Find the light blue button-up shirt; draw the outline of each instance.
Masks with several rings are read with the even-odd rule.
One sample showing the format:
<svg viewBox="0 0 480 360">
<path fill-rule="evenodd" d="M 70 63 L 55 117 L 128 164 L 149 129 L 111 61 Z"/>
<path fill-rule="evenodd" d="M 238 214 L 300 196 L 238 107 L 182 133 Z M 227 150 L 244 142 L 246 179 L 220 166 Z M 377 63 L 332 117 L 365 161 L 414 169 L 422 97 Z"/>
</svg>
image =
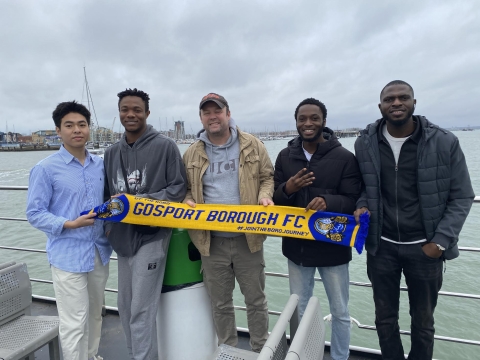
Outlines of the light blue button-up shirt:
<svg viewBox="0 0 480 360">
<path fill-rule="evenodd" d="M 86 153 L 86 157 L 83 165 L 62 146 L 59 151 L 39 162 L 30 172 L 29 186 L 26 212 L 28 220 L 32 226 L 46 233 L 48 238 L 46 248 L 49 263 L 59 269 L 73 273 L 89 272 L 94 269 L 95 248 L 97 248 L 103 264 L 108 264 L 112 249 L 104 234 L 102 220 L 95 220 L 94 225 L 75 229 L 64 229 L 63 225 L 68 220 L 74 221 L 82 211 L 89 210 L 103 202 L 104 186 L 104 166 L 103 161 L 100 157 Z"/>
</svg>

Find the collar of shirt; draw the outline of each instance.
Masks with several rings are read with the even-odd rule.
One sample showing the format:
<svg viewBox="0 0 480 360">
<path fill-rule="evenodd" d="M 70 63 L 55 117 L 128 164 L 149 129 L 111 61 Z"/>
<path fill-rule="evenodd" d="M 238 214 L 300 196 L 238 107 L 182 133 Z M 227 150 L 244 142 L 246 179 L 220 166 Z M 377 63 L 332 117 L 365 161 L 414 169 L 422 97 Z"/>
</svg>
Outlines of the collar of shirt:
<svg viewBox="0 0 480 360">
<path fill-rule="evenodd" d="M 59 150 L 59 154 L 66 164 L 68 164 L 74 160 L 75 159 L 77 159 L 62 145 Z M 97 163 L 100 159 L 99 157 L 91 156 L 93 155 L 89 153 L 87 149 L 85 149 L 86 156 L 85 161 L 86 159 L 84 166 L 88 165 L 91 160 L 95 163 Z"/>
<path fill-rule="evenodd" d="M 407 140 L 411 140 L 418 144 L 420 140 L 421 136 L 421 125 L 419 125 L 419 122 L 414 119 L 415 127 L 415 129 L 413 133 L 409 136 Z M 383 119 L 379 125 L 378 131 L 377 132 L 377 136 L 378 142 L 383 141 L 387 143 L 388 142 L 384 135 L 382 130 L 384 125 L 386 125 L 386 121 Z"/>
</svg>

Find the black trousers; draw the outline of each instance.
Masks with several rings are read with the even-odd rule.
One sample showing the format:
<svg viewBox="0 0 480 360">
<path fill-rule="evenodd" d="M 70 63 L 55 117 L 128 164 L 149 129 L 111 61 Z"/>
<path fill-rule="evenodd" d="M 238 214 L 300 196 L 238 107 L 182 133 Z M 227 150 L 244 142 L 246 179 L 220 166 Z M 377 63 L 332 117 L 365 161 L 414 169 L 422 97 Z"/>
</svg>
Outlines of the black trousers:
<svg viewBox="0 0 480 360">
<path fill-rule="evenodd" d="M 382 240 L 375 257 L 367 253 L 367 268 L 368 276 L 372 284 L 376 318 L 375 322 L 383 360 L 404 360 L 404 351 L 400 337 L 398 321 L 399 316 L 400 284 L 402 270 L 403 271 L 408 289 L 411 321 L 411 350 L 408 357 L 409 360 L 425 360 L 432 359 L 434 342 L 434 319 L 433 314 L 437 303 L 438 293 L 441 288 L 443 278 L 442 274 L 443 262 L 441 258 L 437 259 L 428 257 L 422 250 L 422 244 L 400 245 Z"/>
</svg>

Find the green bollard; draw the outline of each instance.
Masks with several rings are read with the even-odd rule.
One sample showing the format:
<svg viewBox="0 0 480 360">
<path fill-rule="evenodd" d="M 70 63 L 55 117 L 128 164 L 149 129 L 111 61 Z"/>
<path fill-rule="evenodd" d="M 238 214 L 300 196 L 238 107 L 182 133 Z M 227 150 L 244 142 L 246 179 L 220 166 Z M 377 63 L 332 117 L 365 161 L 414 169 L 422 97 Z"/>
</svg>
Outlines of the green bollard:
<svg viewBox="0 0 480 360">
<path fill-rule="evenodd" d="M 156 318 L 159 359 L 179 360 L 194 359 L 210 359 L 218 345 L 211 306 L 211 302 L 204 284 L 201 269 L 201 258 L 198 251 L 189 238 L 188 232 L 184 229 L 173 229 L 166 261 L 164 280 Z"/>
<path fill-rule="evenodd" d="M 162 293 L 178 290 L 199 283 L 203 281 L 203 277 L 200 272 L 201 268 L 201 259 L 200 254 L 192 242 L 186 229 L 173 229 L 168 250 L 164 277 L 162 291 Z"/>
</svg>

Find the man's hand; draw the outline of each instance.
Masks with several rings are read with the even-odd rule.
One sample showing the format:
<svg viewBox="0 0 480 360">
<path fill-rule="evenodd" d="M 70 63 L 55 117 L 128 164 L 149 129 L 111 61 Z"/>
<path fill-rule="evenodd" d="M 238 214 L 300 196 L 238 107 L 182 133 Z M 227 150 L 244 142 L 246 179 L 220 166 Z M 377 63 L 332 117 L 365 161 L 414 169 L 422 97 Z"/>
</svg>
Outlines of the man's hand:
<svg viewBox="0 0 480 360">
<path fill-rule="evenodd" d="M 359 223 L 359 218 L 361 214 L 366 213 L 370 216 L 370 211 L 365 206 L 354 211 L 354 216 L 357 223 L 358 225 Z"/>
<path fill-rule="evenodd" d="M 261 200 L 260 198 L 259 205 L 267 206 L 270 205 L 274 205 L 274 203 L 271 199 L 267 198 L 262 198 Z"/>
<path fill-rule="evenodd" d="M 443 252 L 443 251 L 438 248 L 436 244 L 437 243 L 429 242 L 422 246 L 422 249 L 425 254 L 429 257 L 434 258 L 438 258 L 442 256 Z"/>
<path fill-rule="evenodd" d="M 288 196 L 298 191 L 302 188 L 308 186 L 312 184 L 315 178 L 313 172 L 307 173 L 307 169 L 303 168 L 295 175 L 288 180 L 285 186 L 285 192 Z"/>
<path fill-rule="evenodd" d="M 111 198 L 116 198 L 125 193 L 118 193 L 116 194 L 111 196 Z"/>
<path fill-rule="evenodd" d="M 64 228 L 69 229 L 74 229 L 83 227 L 87 226 L 91 226 L 93 225 L 95 220 L 94 217 L 98 214 L 94 213 L 90 213 L 90 214 L 83 215 L 78 217 L 78 218 L 73 221 L 66 221 L 63 226 Z"/>
<path fill-rule="evenodd" d="M 309 211 L 311 209 L 317 211 L 325 211 L 327 206 L 325 201 L 323 197 L 315 197 L 307 206 L 305 209 L 305 211 Z"/>
<path fill-rule="evenodd" d="M 192 200 L 187 200 L 186 203 L 188 205 L 193 208 L 194 208 L 196 207 L 196 203 Z"/>
</svg>

